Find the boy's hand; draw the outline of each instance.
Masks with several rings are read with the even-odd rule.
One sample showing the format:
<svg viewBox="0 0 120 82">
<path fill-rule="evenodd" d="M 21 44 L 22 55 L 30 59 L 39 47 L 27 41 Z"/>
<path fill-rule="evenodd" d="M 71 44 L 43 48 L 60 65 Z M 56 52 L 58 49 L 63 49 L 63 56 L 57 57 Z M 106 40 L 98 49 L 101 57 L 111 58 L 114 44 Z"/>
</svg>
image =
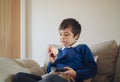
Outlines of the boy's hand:
<svg viewBox="0 0 120 82">
<path fill-rule="evenodd" d="M 76 77 L 76 73 L 72 68 L 68 67 L 65 67 L 63 68 L 67 70 L 64 72 L 60 72 L 66 75 L 69 75 L 73 77 L 74 79 Z"/>
<path fill-rule="evenodd" d="M 54 63 L 56 59 L 58 53 L 58 49 L 54 47 L 50 47 L 48 48 L 48 52 L 49 58 L 51 63 Z"/>
</svg>

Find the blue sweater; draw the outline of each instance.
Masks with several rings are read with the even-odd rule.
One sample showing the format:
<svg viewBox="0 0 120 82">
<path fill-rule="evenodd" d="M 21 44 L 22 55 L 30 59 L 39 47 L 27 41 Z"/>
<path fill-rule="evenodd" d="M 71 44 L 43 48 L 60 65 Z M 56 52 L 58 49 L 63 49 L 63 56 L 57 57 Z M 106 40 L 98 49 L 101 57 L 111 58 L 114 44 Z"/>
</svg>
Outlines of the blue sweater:
<svg viewBox="0 0 120 82">
<path fill-rule="evenodd" d="M 87 45 L 83 44 L 79 44 L 78 46 L 69 48 L 65 48 L 62 50 L 63 49 L 58 49 L 59 51 L 58 56 L 56 60 L 53 64 L 49 62 L 47 67 L 47 71 L 48 73 L 51 72 L 51 67 L 63 67 L 67 66 L 70 67 L 76 71 L 76 79 L 75 77 L 76 82 L 82 82 L 84 80 L 95 76 L 97 72 L 97 65 L 93 57 L 93 55 L 91 51 Z"/>
</svg>

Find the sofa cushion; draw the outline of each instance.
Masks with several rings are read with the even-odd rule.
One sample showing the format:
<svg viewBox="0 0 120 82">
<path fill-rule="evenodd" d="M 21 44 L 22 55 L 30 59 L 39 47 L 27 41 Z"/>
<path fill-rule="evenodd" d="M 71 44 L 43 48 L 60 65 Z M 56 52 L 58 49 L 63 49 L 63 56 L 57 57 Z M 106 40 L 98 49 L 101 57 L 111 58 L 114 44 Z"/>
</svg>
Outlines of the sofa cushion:
<svg viewBox="0 0 120 82">
<path fill-rule="evenodd" d="M 34 60 L 30 59 L 15 59 L 17 60 L 13 59 L 5 58 L 0 57 L 0 66 L 1 64 L 0 69 L 0 82 L 11 82 L 12 76 L 17 73 L 20 72 L 33 73 L 31 74 L 39 75 L 44 74 L 44 72 L 41 68 L 40 70 L 40 67 Z"/>
<path fill-rule="evenodd" d="M 119 46 L 119 51 L 116 64 L 115 70 L 115 74 L 113 82 L 120 82 L 120 44 Z"/>
<path fill-rule="evenodd" d="M 92 79 L 92 82 L 111 82 L 111 81 L 113 78 L 115 67 L 115 65 L 117 57 L 118 50 L 118 46 L 115 40 L 111 40 L 111 41 L 102 42 L 97 44 L 95 44 L 91 46 L 90 45 L 91 50 L 93 53 L 93 55 L 97 55 L 98 57 L 97 62 L 98 68 L 98 72 L 96 76 Z"/>
</svg>

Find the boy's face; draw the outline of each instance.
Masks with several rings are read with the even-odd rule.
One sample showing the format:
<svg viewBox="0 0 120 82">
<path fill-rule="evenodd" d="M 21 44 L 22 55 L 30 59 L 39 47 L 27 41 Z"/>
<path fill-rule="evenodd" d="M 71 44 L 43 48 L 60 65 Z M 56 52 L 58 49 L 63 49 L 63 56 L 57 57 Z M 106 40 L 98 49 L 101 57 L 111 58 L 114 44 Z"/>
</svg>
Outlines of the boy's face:
<svg viewBox="0 0 120 82">
<path fill-rule="evenodd" d="M 62 44 L 63 45 L 66 47 L 69 47 L 75 43 L 77 38 L 80 36 L 78 35 L 74 36 L 74 34 L 72 32 L 72 28 L 69 26 L 70 27 L 63 30 L 61 30 L 59 31 L 60 35 L 60 41 Z"/>
</svg>

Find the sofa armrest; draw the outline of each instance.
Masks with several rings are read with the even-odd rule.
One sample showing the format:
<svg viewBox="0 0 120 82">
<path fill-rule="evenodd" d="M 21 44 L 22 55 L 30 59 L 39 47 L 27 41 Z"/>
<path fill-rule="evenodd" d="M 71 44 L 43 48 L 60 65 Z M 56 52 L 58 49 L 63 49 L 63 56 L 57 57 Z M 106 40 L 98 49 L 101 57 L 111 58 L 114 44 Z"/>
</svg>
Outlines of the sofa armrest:
<svg viewBox="0 0 120 82">
<path fill-rule="evenodd" d="M 0 82 L 11 82 L 12 77 L 17 73 L 20 72 L 22 72 L 34 74 L 39 76 L 45 73 L 43 68 L 39 66 L 39 64 L 35 61 L 31 59 L 14 59 L 4 58 L 0 57 L 0 66 L 1 64 L 0 69 Z"/>
<path fill-rule="evenodd" d="M 42 67 L 40 67 L 40 66 L 37 62 L 32 59 L 14 59 L 16 60 L 11 60 L 13 61 L 21 67 L 28 69 L 30 73 L 40 76 L 44 74 L 45 74 L 44 68 Z"/>
</svg>

